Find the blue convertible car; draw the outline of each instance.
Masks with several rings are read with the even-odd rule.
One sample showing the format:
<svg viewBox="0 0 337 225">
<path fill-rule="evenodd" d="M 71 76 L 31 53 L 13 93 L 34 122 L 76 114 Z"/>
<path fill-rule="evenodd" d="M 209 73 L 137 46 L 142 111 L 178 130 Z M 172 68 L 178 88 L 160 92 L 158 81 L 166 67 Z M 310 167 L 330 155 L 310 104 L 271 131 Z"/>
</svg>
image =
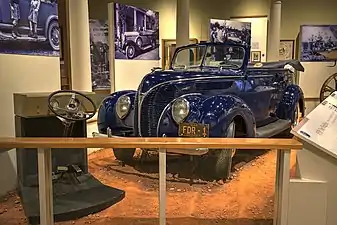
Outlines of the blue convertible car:
<svg viewBox="0 0 337 225">
<path fill-rule="evenodd" d="M 112 94 L 105 99 L 99 109 L 98 122 L 99 133 L 111 136 L 172 137 L 246 137 L 250 138 L 261 137 L 271 137 L 283 133 L 288 133 L 291 128 L 304 113 L 304 100 L 303 93 L 300 87 L 292 83 L 295 72 L 305 70 L 297 60 L 250 64 L 249 59 L 250 51 L 249 46 L 228 40 L 226 43 L 207 43 L 190 45 L 178 48 L 175 53 L 169 70 L 154 69 L 147 75 L 143 79 L 137 90 L 120 91 Z M 236 151 L 232 149 L 204 150 L 206 154 L 198 157 L 198 169 L 211 173 L 214 179 L 226 179 L 230 174 L 232 158 Z M 115 156 L 118 160 L 127 161 L 132 160 L 135 149 L 114 149 Z M 192 51 L 195 57 L 189 56 Z"/>
</svg>

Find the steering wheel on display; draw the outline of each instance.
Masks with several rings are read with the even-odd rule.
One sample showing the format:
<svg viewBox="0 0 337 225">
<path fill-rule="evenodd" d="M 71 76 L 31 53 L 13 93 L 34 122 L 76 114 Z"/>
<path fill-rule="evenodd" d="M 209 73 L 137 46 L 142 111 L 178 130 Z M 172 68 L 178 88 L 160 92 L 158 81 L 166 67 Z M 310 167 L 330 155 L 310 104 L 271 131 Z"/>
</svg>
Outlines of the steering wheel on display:
<svg viewBox="0 0 337 225">
<path fill-rule="evenodd" d="M 62 90 L 51 93 L 48 98 L 48 106 L 52 113 L 53 113 L 62 121 L 66 128 L 64 132 L 64 136 L 69 135 L 72 129 L 73 124 L 77 121 L 85 121 L 91 118 L 96 114 L 97 108 L 95 104 L 92 99 L 85 95 L 79 92 L 71 90 Z"/>
<path fill-rule="evenodd" d="M 329 77 L 327 79 L 323 84 L 320 91 L 320 102 L 321 102 L 331 94 L 335 91 L 337 90 L 337 73 L 333 74 Z"/>
</svg>

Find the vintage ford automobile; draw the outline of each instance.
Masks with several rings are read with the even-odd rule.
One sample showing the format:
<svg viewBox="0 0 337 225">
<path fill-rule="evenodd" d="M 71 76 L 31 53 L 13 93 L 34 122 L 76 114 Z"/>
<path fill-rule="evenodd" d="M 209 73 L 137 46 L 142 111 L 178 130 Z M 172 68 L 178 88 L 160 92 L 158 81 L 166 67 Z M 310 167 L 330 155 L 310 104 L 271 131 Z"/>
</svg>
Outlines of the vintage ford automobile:
<svg viewBox="0 0 337 225">
<path fill-rule="evenodd" d="M 142 52 L 148 50 L 156 48 L 157 45 L 156 40 L 156 32 L 151 30 L 145 30 L 141 28 L 139 31 L 128 32 L 124 32 L 122 36 L 122 45 L 120 46 L 122 50 L 125 54 L 128 59 L 132 59 Z"/>
<path fill-rule="evenodd" d="M 303 93 L 300 87 L 292 83 L 295 72 L 305 70 L 297 60 L 250 64 L 247 59 L 250 54 L 249 46 L 228 40 L 224 43 L 207 43 L 190 45 L 178 48 L 175 53 L 169 70 L 154 69 L 144 77 L 137 90 L 118 91 L 107 97 L 100 106 L 98 117 L 98 130 L 103 135 L 129 137 L 133 136 L 150 137 L 224 137 L 244 137 L 248 138 L 263 137 L 267 138 L 283 133 L 288 133 L 292 126 L 297 123 L 298 116 L 304 114 L 304 102 Z M 213 179 L 226 179 L 230 173 L 232 158 L 236 151 L 232 149 L 206 150 L 206 154 L 196 157 L 198 169 L 212 174 Z M 132 160 L 135 149 L 114 149 L 115 156 L 118 160 L 127 161 Z M 191 51 L 195 52 L 195 57 L 188 57 Z"/>
</svg>

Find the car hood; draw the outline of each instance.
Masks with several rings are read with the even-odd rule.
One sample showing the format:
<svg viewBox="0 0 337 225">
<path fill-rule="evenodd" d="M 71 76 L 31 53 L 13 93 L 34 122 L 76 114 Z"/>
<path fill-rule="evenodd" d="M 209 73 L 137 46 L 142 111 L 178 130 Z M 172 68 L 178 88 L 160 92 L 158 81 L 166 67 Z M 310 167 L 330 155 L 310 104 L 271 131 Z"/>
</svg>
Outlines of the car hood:
<svg viewBox="0 0 337 225">
<path fill-rule="evenodd" d="M 152 88 L 153 87 L 160 84 L 172 81 L 184 81 L 202 79 L 211 79 L 215 77 L 224 76 L 222 77 L 226 78 L 226 76 L 240 76 L 242 75 L 242 71 L 236 70 L 224 70 L 220 72 L 220 71 L 216 70 L 190 71 L 185 71 L 162 70 L 158 71 L 154 71 L 146 75 L 143 79 L 140 85 L 140 90 L 142 93 L 146 92 Z"/>
</svg>

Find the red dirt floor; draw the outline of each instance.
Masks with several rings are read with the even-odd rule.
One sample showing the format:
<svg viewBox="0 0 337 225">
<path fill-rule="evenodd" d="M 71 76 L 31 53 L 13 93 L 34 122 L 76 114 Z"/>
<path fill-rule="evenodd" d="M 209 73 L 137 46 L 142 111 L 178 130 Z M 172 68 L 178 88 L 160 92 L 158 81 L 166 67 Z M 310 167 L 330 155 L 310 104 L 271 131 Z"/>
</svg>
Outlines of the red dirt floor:
<svg viewBox="0 0 337 225">
<path fill-rule="evenodd" d="M 276 151 L 270 151 L 258 156 L 241 166 L 235 165 L 236 169 L 230 181 L 224 183 L 214 182 L 204 182 L 200 180 L 191 186 L 187 181 L 175 182 L 180 179 L 168 169 L 167 196 L 167 225 L 210 225 L 217 224 L 240 225 L 271 225 L 273 216 L 273 205 Z M 153 164 L 155 171 L 142 172 L 136 167 L 119 165 L 115 160 L 111 149 L 104 149 L 89 155 L 89 171 L 103 183 L 126 191 L 125 199 L 113 206 L 99 213 L 82 218 L 78 220 L 56 223 L 60 225 L 69 225 L 74 224 L 78 225 L 91 224 L 105 225 L 109 224 L 118 225 L 159 225 L 158 213 L 158 163 Z M 19 197 L 13 192 L 0 199 L 0 225 L 12 225 L 27 224 Z M 296 155 L 293 150 L 291 157 L 291 173 L 293 176 Z"/>
</svg>

